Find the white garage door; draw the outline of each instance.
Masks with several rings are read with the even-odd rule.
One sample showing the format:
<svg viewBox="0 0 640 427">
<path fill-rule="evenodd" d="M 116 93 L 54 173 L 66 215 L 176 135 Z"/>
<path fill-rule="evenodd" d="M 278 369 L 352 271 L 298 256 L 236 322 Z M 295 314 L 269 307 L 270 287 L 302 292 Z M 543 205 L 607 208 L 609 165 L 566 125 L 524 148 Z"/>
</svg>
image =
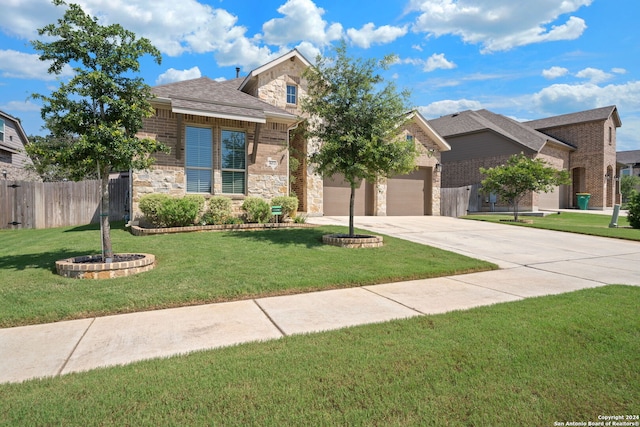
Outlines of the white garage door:
<svg viewBox="0 0 640 427">
<path fill-rule="evenodd" d="M 553 191 L 546 193 L 542 192 L 538 194 L 538 209 L 545 210 L 551 210 L 560 209 L 560 196 L 561 194 L 560 187 L 556 186 Z"/>
</svg>

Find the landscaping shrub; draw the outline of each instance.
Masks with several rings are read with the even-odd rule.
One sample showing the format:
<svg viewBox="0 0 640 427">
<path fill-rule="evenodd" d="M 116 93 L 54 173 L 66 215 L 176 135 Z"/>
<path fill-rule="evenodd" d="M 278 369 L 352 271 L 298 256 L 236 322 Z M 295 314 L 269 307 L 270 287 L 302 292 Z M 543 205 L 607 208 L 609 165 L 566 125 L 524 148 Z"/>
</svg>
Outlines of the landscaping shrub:
<svg viewBox="0 0 640 427">
<path fill-rule="evenodd" d="M 187 226 L 196 224 L 201 211 L 204 206 L 205 201 L 203 196 L 195 195 L 188 195 L 181 198 L 173 197 L 166 197 L 160 201 L 156 214 L 156 220 L 151 223 L 155 226 L 162 227 L 174 227 Z"/>
<path fill-rule="evenodd" d="M 282 218 L 290 217 L 291 218 L 295 217 L 295 213 L 297 212 L 298 205 L 298 201 L 297 197 L 289 196 L 280 196 L 272 199 L 271 204 L 273 206 L 282 206 Z"/>
<path fill-rule="evenodd" d="M 209 201 L 209 205 L 207 210 L 203 216 L 202 221 L 207 224 L 228 224 L 233 220 L 232 205 L 232 201 L 230 198 L 221 196 L 214 196 Z"/>
<path fill-rule="evenodd" d="M 257 197 L 247 197 L 244 201 L 242 207 L 243 211 L 245 212 L 246 222 L 251 223 L 267 223 L 272 216 L 271 211 L 271 205 L 265 200 L 261 198 Z"/>
<path fill-rule="evenodd" d="M 160 208 L 164 202 L 170 198 L 167 194 L 149 194 L 140 198 L 139 207 L 145 217 L 146 221 L 155 226 L 161 226 L 160 221 L 159 214 Z"/>
<path fill-rule="evenodd" d="M 628 210 L 628 214 L 627 218 L 630 225 L 635 229 L 640 229 L 640 193 L 634 193 L 630 198 L 627 206 Z"/>
</svg>

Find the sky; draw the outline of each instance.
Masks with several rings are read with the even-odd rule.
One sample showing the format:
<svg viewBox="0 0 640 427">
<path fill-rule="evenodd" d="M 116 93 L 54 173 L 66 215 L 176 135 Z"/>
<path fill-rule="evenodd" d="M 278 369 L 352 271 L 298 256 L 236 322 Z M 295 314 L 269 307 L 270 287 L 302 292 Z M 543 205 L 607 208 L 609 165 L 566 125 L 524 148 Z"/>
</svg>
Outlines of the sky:
<svg viewBox="0 0 640 427">
<path fill-rule="evenodd" d="M 141 77 L 151 86 L 204 76 L 221 80 L 234 78 L 239 66 L 243 75 L 296 47 L 311 63 L 319 55 L 331 56 L 333 47 L 342 40 L 346 40 L 349 56 L 380 59 L 389 54 L 397 55 L 396 61 L 383 75 L 411 93 L 411 103 L 428 119 L 465 110 L 486 109 L 522 121 L 581 111 L 616 104 L 623 125 L 617 131 L 617 151 L 640 150 L 640 2 L 634 0 L 209 0 L 74 0 L 104 24 L 117 23 L 152 42 L 162 53 L 162 64 L 158 65 L 148 57 L 142 59 Z M 65 11 L 46 0 L 3 0 L 3 16 L 11 19 L 0 19 L 0 110 L 19 118 L 27 135 L 45 135 L 39 102 L 31 97 L 32 93 L 48 94 L 73 73 L 68 67 L 59 76 L 47 74 L 48 64 L 41 61 L 29 42 L 38 38 L 37 29 L 56 21 Z"/>
</svg>

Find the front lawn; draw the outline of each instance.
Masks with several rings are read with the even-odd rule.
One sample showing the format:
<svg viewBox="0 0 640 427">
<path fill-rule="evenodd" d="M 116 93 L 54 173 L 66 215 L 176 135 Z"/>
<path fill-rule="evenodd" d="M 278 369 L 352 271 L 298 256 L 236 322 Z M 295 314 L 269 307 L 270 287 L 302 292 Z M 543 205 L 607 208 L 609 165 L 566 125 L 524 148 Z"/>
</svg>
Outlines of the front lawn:
<svg viewBox="0 0 640 427">
<path fill-rule="evenodd" d="M 483 221 L 501 223 L 512 225 L 546 229 L 560 231 L 623 239 L 640 241 L 640 229 L 634 229 L 630 228 L 626 217 L 620 216 L 618 222 L 618 228 L 609 228 L 609 224 L 612 216 L 608 215 L 566 212 L 562 212 L 559 214 L 553 214 L 543 217 L 529 216 L 519 215 L 520 220 L 532 221 L 532 224 L 521 222 L 516 223 L 503 220 L 513 220 L 513 214 L 494 214 L 468 215 L 461 218 Z"/>
<path fill-rule="evenodd" d="M 252 343 L 222 349 L 47 379 L 0 385 L 0 425 L 135 426 L 179 425 L 270 426 L 362 425 L 373 426 L 415 425 L 426 426 L 508 426 L 512 425 L 545 426 L 598 422 L 599 416 L 638 415 L 640 398 L 640 319 L 637 308 L 640 287 L 608 286 L 566 294 L 536 298 L 432 316 L 424 316 L 318 334 L 292 336 L 264 343 Z"/>
<path fill-rule="evenodd" d="M 114 252 L 153 253 L 158 263 L 154 270 L 130 277 L 104 280 L 67 279 L 55 274 L 55 260 L 101 252 L 98 225 L 40 230 L 0 230 L 0 327 L 5 327 L 111 314 L 303 292 L 324 289 L 367 285 L 456 274 L 498 268 L 491 264 L 434 248 L 385 236 L 385 247 L 373 249 L 346 249 L 321 244 L 322 234 L 345 232 L 342 227 L 325 227 L 244 232 L 206 232 L 134 237 L 120 225 L 116 224 L 112 230 Z"/>
</svg>

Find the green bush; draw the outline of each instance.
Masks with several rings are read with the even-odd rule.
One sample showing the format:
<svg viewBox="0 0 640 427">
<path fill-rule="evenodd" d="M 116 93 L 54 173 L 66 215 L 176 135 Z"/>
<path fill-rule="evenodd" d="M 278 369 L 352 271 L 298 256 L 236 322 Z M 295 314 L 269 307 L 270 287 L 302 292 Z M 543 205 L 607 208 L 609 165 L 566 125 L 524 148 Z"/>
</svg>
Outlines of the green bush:
<svg viewBox="0 0 640 427">
<path fill-rule="evenodd" d="M 627 218 L 630 225 L 635 229 L 640 229 L 640 193 L 634 193 L 630 198 L 627 206 L 628 210 L 628 214 Z"/>
<path fill-rule="evenodd" d="M 242 207 L 243 211 L 245 212 L 246 222 L 251 223 L 266 223 L 270 220 L 272 216 L 271 211 L 271 205 L 265 200 L 261 198 L 257 197 L 247 197 L 244 201 Z"/>
<path fill-rule="evenodd" d="M 201 219 L 207 224 L 227 224 L 231 222 L 233 218 L 232 207 L 232 201 L 230 198 L 221 196 L 214 196 L 209 201 L 209 205 L 207 210 Z"/>
<path fill-rule="evenodd" d="M 161 226 L 160 222 L 159 214 L 160 208 L 167 199 L 171 198 L 166 194 L 149 194 L 140 198 L 139 207 L 145 217 L 146 221 L 152 225 L 157 227 Z"/>
<path fill-rule="evenodd" d="M 289 196 L 280 196 L 272 199 L 271 204 L 273 206 L 282 206 L 282 218 L 289 217 L 293 218 L 298 208 L 298 201 L 297 197 Z"/>
<path fill-rule="evenodd" d="M 169 198 L 161 205 L 159 213 L 160 225 L 164 227 L 176 227 L 187 226 L 196 224 L 197 219 L 204 204 L 204 197 L 196 195 L 189 195 L 181 198 Z"/>
</svg>

